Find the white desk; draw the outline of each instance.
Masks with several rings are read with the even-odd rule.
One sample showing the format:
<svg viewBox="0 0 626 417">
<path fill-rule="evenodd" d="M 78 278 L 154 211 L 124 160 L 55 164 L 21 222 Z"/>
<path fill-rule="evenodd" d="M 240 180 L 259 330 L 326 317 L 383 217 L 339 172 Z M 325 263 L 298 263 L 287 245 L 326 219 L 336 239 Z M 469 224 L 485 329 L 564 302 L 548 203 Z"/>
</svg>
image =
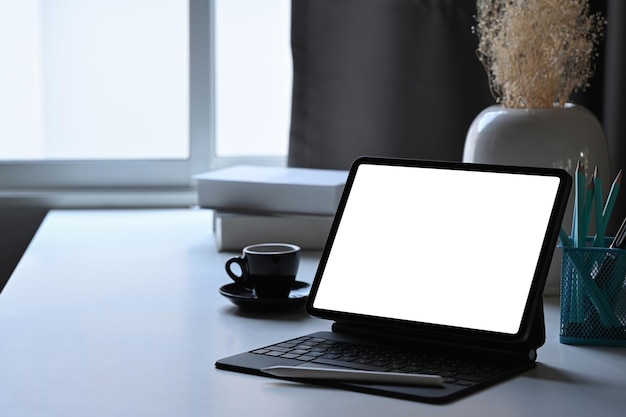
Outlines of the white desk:
<svg viewBox="0 0 626 417">
<path fill-rule="evenodd" d="M 307 317 L 303 312 L 261 316 L 243 313 L 218 294 L 218 287 L 229 282 L 222 265 L 233 253 L 217 253 L 211 234 L 211 212 L 205 210 L 51 211 L 0 297 L 0 416 L 15 417 L 44 416 L 169 416 L 300 416 L 339 415 L 380 416 L 620 416 L 626 411 L 626 348 L 576 347 L 558 344 L 558 298 L 546 299 L 547 345 L 540 349 L 537 369 L 489 389 L 447 405 L 430 405 L 215 370 L 214 360 L 286 338 L 329 328 L 329 323 Z M 305 254 L 298 280 L 311 281 L 316 267 L 316 254 Z"/>
</svg>

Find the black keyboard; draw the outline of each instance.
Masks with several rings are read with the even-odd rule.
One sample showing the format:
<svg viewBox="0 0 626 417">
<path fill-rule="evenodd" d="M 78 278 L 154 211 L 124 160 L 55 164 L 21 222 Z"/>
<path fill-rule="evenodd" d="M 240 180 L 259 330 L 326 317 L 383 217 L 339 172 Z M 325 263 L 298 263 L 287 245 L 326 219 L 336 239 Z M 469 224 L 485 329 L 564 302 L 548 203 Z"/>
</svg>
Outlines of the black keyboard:
<svg viewBox="0 0 626 417">
<path fill-rule="evenodd" d="M 413 373 L 439 375 L 444 378 L 444 383 L 459 385 L 470 386 L 509 372 L 505 367 L 470 359 L 451 358 L 429 352 L 417 352 L 410 350 L 377 347 L 313 337 L 301 337 L 251 351 L 251 353 L 297 360 L 304 362 L 316 363 L 370 371 Z"/>
</svg>

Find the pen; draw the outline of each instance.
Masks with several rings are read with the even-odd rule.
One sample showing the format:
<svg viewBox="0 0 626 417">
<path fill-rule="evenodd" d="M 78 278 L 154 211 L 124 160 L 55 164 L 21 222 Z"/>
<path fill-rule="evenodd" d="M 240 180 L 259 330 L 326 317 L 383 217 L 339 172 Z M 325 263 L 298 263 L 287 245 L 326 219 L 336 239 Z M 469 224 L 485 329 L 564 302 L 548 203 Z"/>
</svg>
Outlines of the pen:
<svg viewBox="0 0 626 417">
<path fill-rule="evenodd" d="M 613 301 L 617 295 L 623 281 L 622 277 L 613 277 L 613 270 L 617 261 L 616 255 L 609 253 L 608 252 L 594 276 L 594 278 L 599 288 L 605 290 L 610 299 Z M 612 242 L 609 247 L 611 249 L 626 249 L 626 217 L 621 224 Z"/>
<path fill-rule="evenodd" d="M 626 217 L 621 224 L 621 225 L 613 241 L 610 246 L 612 248 L 625 249 L 626 247 Z"/>
<path fill-rule="evenodd" d="M 305 379 L 312 379 L 335 380 L 350 382 L 363 382 L 379 384 L 413 385 L 424 386 L 439 387 L 443 386 L 443 379 L 440 375 L 413 374 L 386 372 L 352 370 L 340 368 L 334 369 L 309 367 L 277 366 L 262 368 L 261 371 L 274 376 L 290 378 Z"/>
</svg>

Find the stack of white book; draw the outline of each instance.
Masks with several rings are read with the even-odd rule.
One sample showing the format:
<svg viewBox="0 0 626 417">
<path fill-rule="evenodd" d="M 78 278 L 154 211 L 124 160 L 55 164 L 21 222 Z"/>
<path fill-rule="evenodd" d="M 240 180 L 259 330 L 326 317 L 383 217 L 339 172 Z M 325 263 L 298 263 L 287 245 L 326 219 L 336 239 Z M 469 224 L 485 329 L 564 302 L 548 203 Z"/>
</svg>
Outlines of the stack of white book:
<svg viewBox="0 0 626 417">
<path fill-rule="evenodd" d="M 198 203 L 200 207 L 214 209 L 214 229 L 218 249 L 223 251 L 240 250 L 247 245 L 264 242 L 284 242 L 296 244 L 305 250 L 318 250 L 324 247 L 348 175 L 348 171 L 281 167 L 273 167 L 240 165 L 193 176 L 198 181 Z"/>
</svg>

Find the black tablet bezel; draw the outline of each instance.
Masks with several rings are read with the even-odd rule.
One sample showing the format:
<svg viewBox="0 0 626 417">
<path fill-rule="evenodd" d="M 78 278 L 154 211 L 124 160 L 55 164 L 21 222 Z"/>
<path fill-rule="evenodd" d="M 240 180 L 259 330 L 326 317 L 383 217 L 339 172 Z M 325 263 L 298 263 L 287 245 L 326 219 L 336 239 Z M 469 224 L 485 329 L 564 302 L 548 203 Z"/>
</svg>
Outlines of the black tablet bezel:
<svg viewBox="0 0 626 417">
<path fill-rule="evenodd" d="M 315 317 L 333 320 L 339 323 L 351 323 L 383 329 L 387 331 L 413 335 L 430 340 L 451 341 L 471 344 L 475 342 L 483 344 L 491 342 L 495 344 L 513 345 L 526 343 L 533 332 L 533 326 L 542 310 L 542 294 L 562 221 L 567 205 L 572 182 L 571 176 L 565 171 L 560 169 L 461 163 L 457 162 L 375 157 L 360 157 L 352 164 L 340 203 L 338 207 L 328 239 L 322 254 L 306 305 L 307 313 Z M 536 175 L 557 177 L 560 181 L 550 218 L 548 230 L 545 235 L 540 256 L 524 310 L 519 331 L 515 334 L 507 334 L 488 331 L 413 322 L 315 308 L 313 305 L 348 198 L 359 167 L 366 164 L 416 167 Z"/>
</svg>

